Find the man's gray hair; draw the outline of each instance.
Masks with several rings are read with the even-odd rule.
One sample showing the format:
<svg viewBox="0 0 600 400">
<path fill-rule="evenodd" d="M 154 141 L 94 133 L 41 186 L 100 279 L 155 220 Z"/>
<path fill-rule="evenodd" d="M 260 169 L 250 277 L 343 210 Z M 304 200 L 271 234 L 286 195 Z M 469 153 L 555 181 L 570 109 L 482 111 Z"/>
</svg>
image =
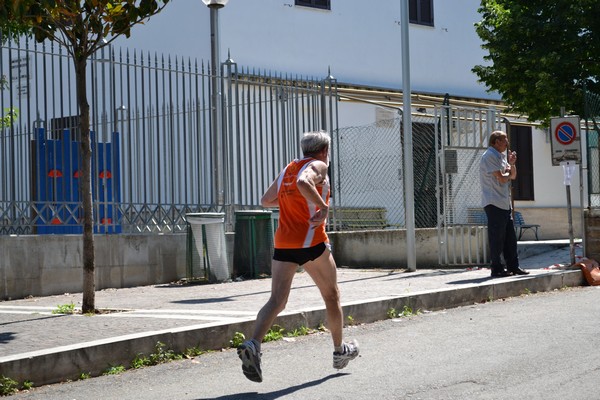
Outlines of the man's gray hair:
<svg viewBox="0 0 600 400">
<path fill-rule="evenodd" d="M 304 156 L 307 156 L 315 154 L 321 151 L 325 148 L 330 146 L 331 139 L 329 135 L 326 131 L 322 130 L 320 131 L 306 132 L 303 136 L 301 140 L 301 148 Z"/>
<path fill-rule="evenodd" d="M 507 134 L 503 131 L 498 130 L 492 132 L 489 139 L 489 146 L 494 146 L 496 141 L 497 141 L 503 137 L 507 137 Z"/>
</svg>

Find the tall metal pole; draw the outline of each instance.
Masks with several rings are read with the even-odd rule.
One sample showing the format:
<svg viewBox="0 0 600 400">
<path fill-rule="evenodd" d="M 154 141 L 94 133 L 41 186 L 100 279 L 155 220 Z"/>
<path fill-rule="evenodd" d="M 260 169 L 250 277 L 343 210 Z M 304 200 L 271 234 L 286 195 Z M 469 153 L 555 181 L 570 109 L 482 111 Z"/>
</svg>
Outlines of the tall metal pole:
<svg viewBox="0 0 600 400">
<path fill-rule="evenodd" d="M 409 41 L 409 9 L 408 0 L 401 0 L 401 36 L 402 58 L 403 101 L 403 121 L 404 143 L 404 173 L 405 207 L 406 241 L 407 257 L 407 267 L 408 271 L 416 271 L 415 221 L 414 218 L 414 187 L 413 154 L 412 125 L 411 112 L 410 62 Z"/>
<path fill-rule="evenodd" d="M 211 152 L 213 164 L 213 192 L 212 201 L 217 207 L 217 211 L 220 211 L 219 207 L 224 205 L 222 153 L 222 147 L 223 139 L 221 134 L 220 125 L 219 84 L 218 74 L 219 70 L 218 65 L 220 63 L 219 44 L 219 33 L 218 10 L 224 6 L 217 4 L 209 4 L 210 14 L 211 44 L 211 67 L 210 71 L 211 77 L 211 143 Z"/>
</svg>

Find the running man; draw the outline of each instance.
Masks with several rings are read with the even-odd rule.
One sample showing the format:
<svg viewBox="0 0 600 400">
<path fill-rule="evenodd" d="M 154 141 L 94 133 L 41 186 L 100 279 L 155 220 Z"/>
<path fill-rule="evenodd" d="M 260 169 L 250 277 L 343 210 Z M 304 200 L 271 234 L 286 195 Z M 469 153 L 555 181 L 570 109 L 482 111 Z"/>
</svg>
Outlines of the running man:
<svg viewBox="0 0 600 400">
<path fill-rule="evenodd" d="M 274 240 L 274 252 L 272 266 L 272 285 L 270 298 L 258 313 L 252 338 L 238 347 L 237 352 L 243 363 L 242 367 L 244 375 L 251 381 L 262 382 L 261 357 L 261 342 L 279 313 L 285 309 L 294 276 L 298 266 L 302 266 L 316 284 L 325 303 L 328 327 L 331 333 L 334 347 L 333 358 L 333 367 L 337 369 L 345 368 L 349 362 L 359 355 L 358 343 L 354 340 L 350 342 L 343 342 L 343 317 L 337 280 L 336 265 L 331 253 L 328 237 L 325 230 L 325 224 L 329 211 L 329 182 L 328 175 L 330 136 L 324 131 L 305 133 L 300 141 L 304 158 L 290 162 L 262 196 L 261 203 L 263 207 L 279 207 L 280 211 L 279 223 Z"/>
</svg>

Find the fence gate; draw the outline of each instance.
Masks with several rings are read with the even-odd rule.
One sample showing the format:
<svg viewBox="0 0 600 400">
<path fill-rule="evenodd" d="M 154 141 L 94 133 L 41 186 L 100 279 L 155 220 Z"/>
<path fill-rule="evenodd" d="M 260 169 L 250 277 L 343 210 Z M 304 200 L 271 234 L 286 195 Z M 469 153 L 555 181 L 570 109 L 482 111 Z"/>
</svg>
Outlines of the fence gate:
<svg viewBox="0 0 600 400">
<path fill-rule="evenodd" d="M 443 266 L 477 266 L 489 263 L 488 258 L 487 227 L 481 217 L 481 191 L 479 179 L 479 160 L 486 149 L 489 135 L 494 129 L 504 129 L 501 124 L 494 109 L 486 108 L 472 108 L 445 105 L 436 107 L 435 113 L 437 124 L 436 146 L 437 160 L 438 243 L 439 264 Z"/>
</svg>

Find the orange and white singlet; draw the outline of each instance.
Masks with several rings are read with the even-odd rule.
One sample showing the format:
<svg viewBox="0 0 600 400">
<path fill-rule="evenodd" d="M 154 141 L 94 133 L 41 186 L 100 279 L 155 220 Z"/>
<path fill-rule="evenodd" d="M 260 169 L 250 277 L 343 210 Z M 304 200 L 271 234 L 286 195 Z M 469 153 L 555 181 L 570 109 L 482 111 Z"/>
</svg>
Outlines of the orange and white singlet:
<svg viewBox="0 0 600 400">
<path fill-rule="evenodd" d="M 274 241 L 274 247 L 281 249 L 293 249 L 308 248 L 324 242 L 328 244 L 328 238 L 325 229 L 325 221 L 316 226 L 310 224 L 309 219 L 317 212 L 317 206 L 307 201 L 297 188 L 297 180 L 300 175 L 315 159 L 309 157 L 299 160 L 295 160 L 286 166 L 277 181 L 279 209 L 279 222 Z M 317 190 L 325 202 L 329 204 L 329 180 L 327 176 L 322 184 L 317 185 Z"/>
</svg>

